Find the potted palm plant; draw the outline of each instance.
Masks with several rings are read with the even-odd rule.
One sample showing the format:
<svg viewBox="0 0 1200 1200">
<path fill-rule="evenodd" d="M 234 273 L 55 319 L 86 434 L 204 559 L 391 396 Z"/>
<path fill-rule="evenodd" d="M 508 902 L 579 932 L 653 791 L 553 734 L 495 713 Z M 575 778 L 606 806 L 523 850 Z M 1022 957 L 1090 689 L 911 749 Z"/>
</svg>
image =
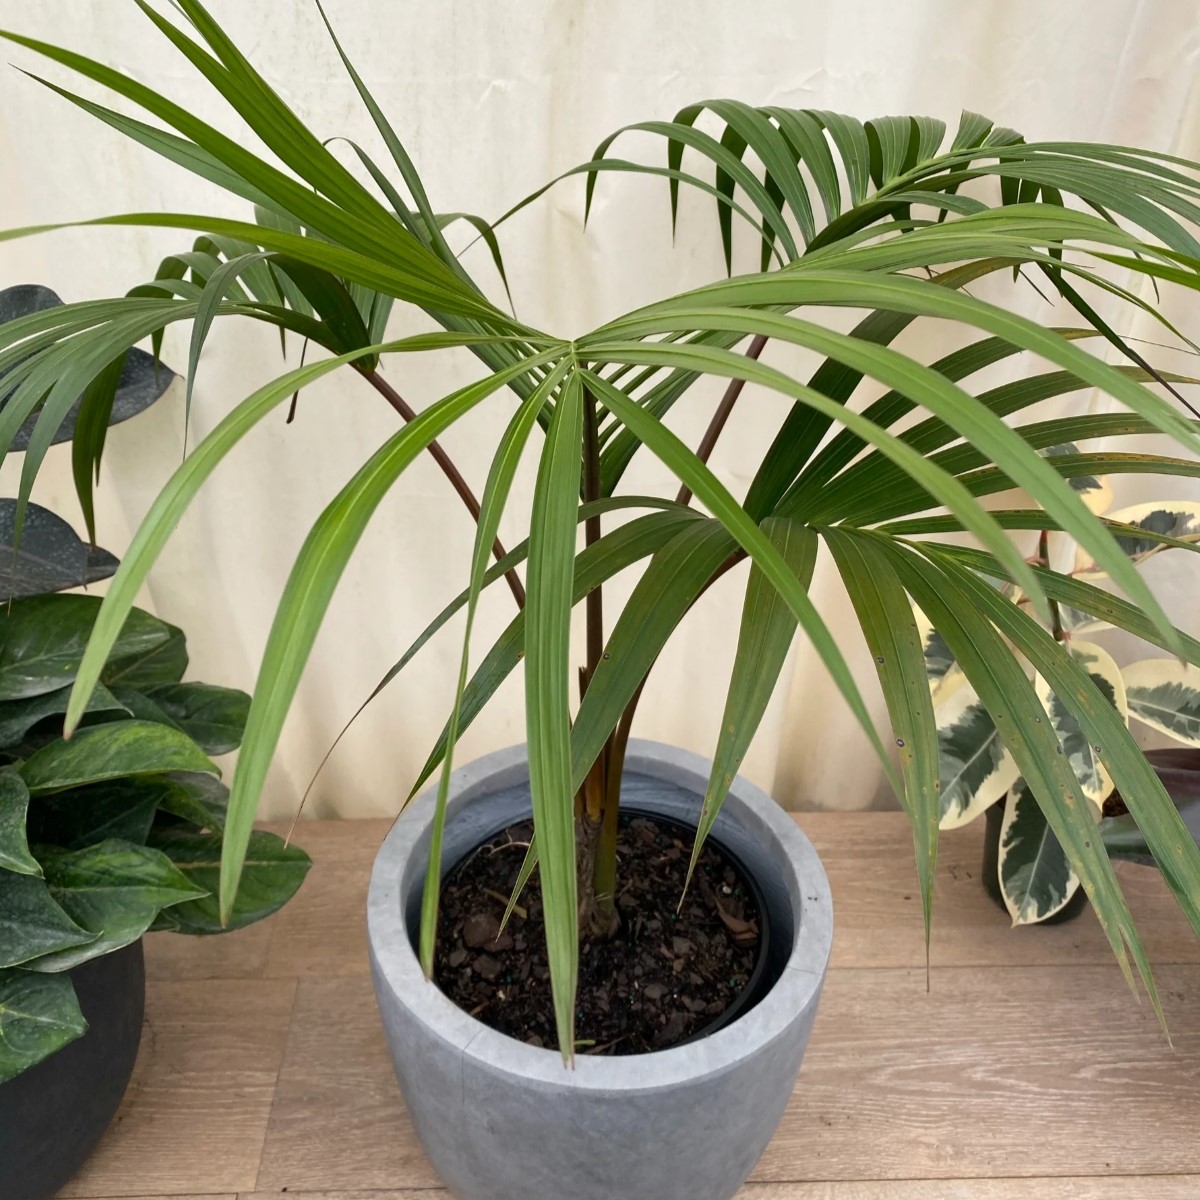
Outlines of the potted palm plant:
<svg viewBox="0 0 1200 1200">
<path fill-rule="evenodd" d="M 455 256 L 443 230 L 466 218 L 499 254 L 496 224 L 435 208 L 397 133 L 333 40 L 392 161 L 386 168 L 353 142 L 348 163 L 300 121 L 197 0 L 178 0 L 169 13 L 140 0 L 142 12 L 234 108 L 278 161 L 270 162 L 139 82 L 83 56 L 12 33 L 8 39 L 107 87 L 154 118 L 144 122 L 49 85 L 121 133 L 257 207 L 254 220 L 144 212 L 100 221 L 191 229 L 200 239 L 128 296 L 25 321 L 0 338 L 0 365 L 19 359 L 14 421 L 172 321 L 192 321 L 190 376 L 215 318 L 260 319 L 325 348 L 330 357 L 287 372 L 240 403 L 186 458 L 147 514 L 103 602 L 65 720 L 73 731 L 139 586 L 197 490 L 246 431 L 309 382 L 347 365 L 369 381 L 404 421 L 317 519 L 292 570 L 267 643 L 228 804 L 220 900 L 232 912 L 258 794 L 331 595 L 378 503 L 418 456 L 431 452 L 479 521 L 467 586 L 380 682 L 386 685 L 455 612 L 467 619 L 455 697 L 445 729 L 376 863 L 367 909 L 375 985 L 402 1088 L 425 1148 L 455 1194 L 467 1200 L 559 1195 L 729 1199 L 747 1175 L 781 1115 L 805 1049 L 827 962 L 832 924 L 826 877 L 806 838 L 737 773 L 798 628 L 816 647 L 912 817 L 918 875 L 929 922 L 940 810 L 937 729 L 914 600 L 977 692 L 1102 921 L 1121 969 L 1158 1003 L 1150 968 L 1085 797 L 1025 668 L 1029 662 L 1094 743 L 1187 918 L 1200 930 L 1200 855 L 1163 785 L 1085 669 L 989 579 L 1011 577 L 1041 616 L 1065 600 L 1197 664 L 1200 644 L 1173 626 L 1106 526 L 1067 482 L 1086 471 L 1197 474 L 1195 458 L 1099 451 L 1065 459 L 1040 453 L 1062 442 L 1167 433 L 1191 456 L 1200 444 L 1177 387 L 1118 332 L 1125 312 L 1162 314 L 1135 290 L 1140 282 L 1200 287 L 1196 166 L 1147 151 L 1082 143 L 1033 143 L 970 112 L 948 140 L 942 121 L 901 116 L 864 122 L 830 113 L 711 100 L 620 132 L 660 140 L 666 159 L 654 164 L 613 156 L 614 134 L 576 171 L 591 191 L 604 172 L 646 172 L 713 196 L 729 262 L 735 217 L 762 243 L 762 268 L 645 306 L 570 340 L 522 323 L 488 298 Z M 714 580 L 747 559 L 750 563 L 737 654 L 712 762 L 629 740 L 639 691 L 669 635 Z M 733 497 L 706 462 L 747 381 L 794 402 L 743 497 Z M 893 728 L 880 736 L 841 650 L 807 593 L 816 556 L 827 551 L 843 579 L 876 666 Z M 523 663 L 527 746 L 453 770 L 455 743 L 501 682 Z M 431 350 L 475 355 L 483 375 L 418 413 L 384 375 L 380 364 Z M 436 439 L 503 388 L 515 399 L 505 427 L 478 430 L 498 446 L 478 500 Z M 1071 534 L 1125 595 L 1026 562 L 1010 531 L 1048 527 Z M 1064 301 L 1068 323 L 1050 329 L 965 289 L 978 279 L 1019 286 L 1033 272 Z M 726 1026 L 697 964 L 722 930 L 744 986 L 759 989 Z M 663 420 L 703 377 L 729 381 L 702 445 L 687 448 Z M 527 540 L 508 551 L 495 540 L 522 452 L 537 444 L 538 467 Z M 520 612 L 472 670 L 470 626 L 484 590 L 506 580 Z M 975 339 L 930 365 L 894 344 L 911 324 L 952 321 Z M 1120 412 L 1019 424 L 1035 402 L 1099 387 Z M 654 455 L 680 479 L 678 495 L 627 495 L 620 484 L 636 453 Z M 759 360 L 769 340 L 807 348 L 825 361 L 804 381 Z M 971 376 L 1026 353 L 1057 369 L 980 391 Z M 907 524 L 940 507 L 943 526 L 979 541 L 971 563 Z M 695 937 L 671 932 L 671 913 L 647 908 L 649 873 L 668 879 L 673 911 L 700 910 Z M 395 301 L 429 314 L 441 331 L 388 340 L 383 329 Z M 505 1035 L 503 1011 L 540 994 L 545 1034 Z M 601 586 L 619 570 L 644 562 L 643 575 L 614 621 Z M 1022 487 L 1040 507 L 989 513 L 980 498 Z M 576 678 L 568 640 L 575 606 L 585 608 L 585 653 Z M 829 306 L 862 314 L 849 334 L 814 319 Z M 607 1036 L 606 1005 L 648 1036 Z M 849 402 L 865 380 L 885 391 L 861 411 Z M 94 463 L 102 448 L 84 435 L 81 457 Z M 466 976 L 467 1008 L 450 998 Z"/>
</svg>

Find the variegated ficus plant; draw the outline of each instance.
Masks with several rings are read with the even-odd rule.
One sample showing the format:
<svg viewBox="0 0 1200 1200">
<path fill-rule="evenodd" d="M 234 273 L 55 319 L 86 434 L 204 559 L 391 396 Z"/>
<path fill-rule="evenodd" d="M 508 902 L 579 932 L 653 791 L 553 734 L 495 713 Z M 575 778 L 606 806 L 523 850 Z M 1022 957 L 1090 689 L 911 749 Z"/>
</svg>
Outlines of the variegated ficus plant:
<svg viewBox="0 0 1200 1200">
<path fill-rule="evenodd" d="M 915 607 L 938 731 L 943 831 L 962 827 L 996 806 L 1002 806 L 994 883 L 1015 924 L 1035 924 L 1061 914 L 1081 888 L 1080 879 L 993 719 L 944 640 L 921 610 Z M 1085 672 L 1125 723 L 1131 721 L 1187 747 L 1200 750 L 1200 669 L 1177 656 L 1142 658 L 1120 667 L 1103 643 L 1113 624 L 1105 615 L 1051 600 L 1048 630 Z M 1200 504 L 1184 501 L 1146 502 L 1111 512 L 1112 490 L 1105 478 L 1085 474 L 1068 480 L 1092 511 L 1102 515 L 1134 566 L 1170 547 L 1194 548 L 1200 537 Z M 1070 707 L 1027 661 L 1033 685 L 1081 791 L 1100 814 L 1124 805 L 1101 752 Z M 1127 823 L 1112 812 L 1100 822 L 1099 835 L 1113 857 L 1143 858 L 1146 849 L 1136 837 L 1131 844 Z M 1072 579 L 1098 585 L 1108 578 L 1090 553 L 1077 547 L 1065 573 Z M 1057 557 L 1054 542 L 1063 536 L 1042 530 L 1035 562 L 1046 567 Z M 1004 584 L 999 591 L 1027 613 L 1033 604 L 1018 588 Z M 1048 447 L 1046 455 L 1078 456 L 1077 445 Z M 1174 796 L 1177 803 L 1195 804 L 1189 789 Z"/>
<path fill-rule="evenodd" d="M 327 352 L 242 399 L 186 457 L 148 512 L 106 594 L 65 722 L 73 730 L 139 588 L 188 504 L 239 440 L 307 384 L 340 368 L 390 402 L 401 422 L 315 521 L 284 589 L 266 646 L 229 801 L 221 901 L 232 907 L 259 793 L 329 601 L 375 508 L 418 456 L 431 451 L 479 520 L 468 585 L 386 676 L 392 679 L 453 612 L 465 611 L 466 634 L 451 717 L 416 786 L 438 773 L 444 801 L 454 743 L 505 678 L 522 664 L 535 838 L 560 1047 L 571 1058 L 580 939 L 608 936 L 614 919 L 616 817 L 624 749 L 640 688 L 671 632 L 714 580 L 749 559 L 736 660 L 714 749 L 711 781 L 696 815 L 702 841 L 759 723 L 798 628 L 817 651 L 911 815 L 927 923 L 942 809 L 937 723 L 911 598 L 926 613 L 984 707 L 1086 892 L 1131 984 L 1139 974 L 1157 1006 L 1152 974 L 1086 795 L 1023 664 L 1029 663 L 1099 751 L 1187 918 L 1200 931 L 1200 852 L 1119 713 L 1085 667 L 1042 626 L 1064 604 L 1140 635 L 1177 660 L 1200 665 L 1200 643 L 1174 627 L 1105 522 L 1066 481 L 1086 473 L 1199 474 L 1200 426 L 1186 414 L 1183 389 L 1121 334 L 1133 316 L 1158 315 L 1164 341 L 1188 347 L 1148 288 L 1200 290 L 1200 167 L 1161 153 L 1081 142 L 1033 142 L 970 112 L 952 133 L 937 119 L 892 116 L 865 122 L 832 113 L 711 100 L 617 131 L 578 169 L 588 203 L 602 174 L 637 172 L 665 178 L 673 218 L 681 187 L 712 197 L 728 265 L 744 232 L 762 252 L 758 267 L 629 311 L 575 338 L 530 326 L 492 300 L 450 244 L 459 215 L 434 205 L 397 133 L 334 39 L 388 159 L 302 122 L 197 0 L 131 0 L 257 136 L 227 135 L 129 75 L 71 51 L 7 33 L 15 44 L 119 95 L 122 112 L 49 81 L 47 86 L 126 137 L 247 203 L 247 217 L 138 212 L 79 223 L 183 228 L 200 238 L 127 296 L 64 306 L 0 328 L 0 363 L 18 386 L 0 416 L 0 451 L 30 412 L 41 413 L 25 459 L 25 496 L 62 411 L 86 388 L 75 444 L 76 485 L 89 517 L 114 364 L 130 345 L 191 321 L 191 370 L 216 319 L 264 321 Z M 851 668 L 807 590 L 818 556 L 828 554 L 845 583 L 885 695 L 892 730 L 878 733 Z M 747 381 L 792 403 L 738 497 L 706 465 Z M 1111 579 L 1113 590 L 1026 559 L 1009 532 L 1032 527 L 1067 532 Z M 406 358 L 432 353 L 475 356 L 478 380 L 412 408 L 403 397 Z M 471 620 L 485 588 L 506 578 L 520 611 L 478 663 L 469 661 Z M 478 501 L 435 439 L 462 421 L 497 448 Z M 495 542 L 519 460 L 531 445 L 539 460 L 526 540 L 507 552 Z M 687 447 L 664 419 L 711 376 L 729 383 L 700 447 Z M 1046 458 L 1046 447 L 1155 433 L 1175 439 L 1179 457 L 1101 450 Z M 1114 414 L 1027 420 L 1037 402 L 1095 387 L 1118 405 Z M 631 494 L 621 486 L 631 459 L 652 455 L 680 480 L 666 495 Z M 1004 301 L 1036 279 L 1060 299 L 1065 321 L 1049 328 Z M 439 897 L 439 816 L 420 932 L 421 958 L 431 967 Z M 958 331 L 960 346 L 929 363 L 903 334 L 926 323 Z M 801 347 L 824 360 L 804 379 L 759 359 L 767 343 Z M 601 584 L 637 563 L 644 570 L 620 613 L 602 611 Z M 577 705 L 569 637 L 574 606 L 585 608 L 586 636 Z M 1016 487 L 1040 507 L 988 511 L 984 498 Z M 513 406 L 499 429 L 479 404 L 505 388 Z M 940 509 L 937 529 L 962 531 L 976 546 L 945 545 L 921 525 Z M 387 335 L 408 309 L 440 332 Z M 1015 381 L 985 387 L 981 372 L 1023 366 Z M 1028 608 L 1007 600 L 994 580 L 1021 587 Z M 496 224 L 469 218 L 497 254 Z M 847 333 L 828 314 L 845 308 L 855 322 Z"/>
</svg>

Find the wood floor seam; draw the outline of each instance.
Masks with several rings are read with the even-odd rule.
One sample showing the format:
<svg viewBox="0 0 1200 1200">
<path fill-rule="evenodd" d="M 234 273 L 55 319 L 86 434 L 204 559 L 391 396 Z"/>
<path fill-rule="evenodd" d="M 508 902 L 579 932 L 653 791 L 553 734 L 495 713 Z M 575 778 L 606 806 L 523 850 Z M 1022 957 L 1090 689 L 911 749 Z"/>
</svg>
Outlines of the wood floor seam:
<svg viewBox="0 0 1200 1200">
<path fill-rule="evenodd" d="M 275 1075 L 275 1081 L 258 1159 L 255 1169 L 254 1190 L 257 1191 L 262 1173 L 262 1165 L 279 1095 L 279 1082 L 286 1063 L 293 1025 L 300 989 L 300 981 L 292 978 L 292 995 L 288 1013 L 287 1030 L 284 1041 L 284 1046 Z"/>
<path fill-rule="evenodd" d="M 926 988 L 923 929 L 912 883 L 911 832 L 902 813 L 806 817 L 804 824 L 830 876 L 835 912 L 834 956 L 798 1086 L 742 1200 L 1041 1200 L 1199 1200 L 1200 1172 L 1187 1113 L 1200 1112 L 1200 945 L 1156 872 L 1118 869 L 1153 964 L 1176 1045 L 1170 1050 L 1151 1012 L 1132 997 L 1092 913 L 1051 929 L 1012 930 L 979 885 L 982 833 L 971 827 L 943 840 L 929 992 Z M 78 1200 L 450 1200 L 419 1144 L 398 1089 L 372 992 L 363 917 L 370 869 L 387 821 L 305 824 L 296 839 L 315 859 L 305 887 L 272 923 L 199 943 L 159 933 L 146 938 L 150 1022 L 135 1087 L 93 1160 L 63 1195 Z"/>
</svg>

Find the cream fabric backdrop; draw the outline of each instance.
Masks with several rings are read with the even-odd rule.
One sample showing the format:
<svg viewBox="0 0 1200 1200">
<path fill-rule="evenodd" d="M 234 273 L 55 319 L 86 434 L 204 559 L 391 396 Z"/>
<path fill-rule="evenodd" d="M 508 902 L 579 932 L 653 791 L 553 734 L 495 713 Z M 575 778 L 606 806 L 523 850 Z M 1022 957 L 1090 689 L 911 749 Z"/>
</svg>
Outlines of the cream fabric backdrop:
<svg viewBox="0 0 1200 1200">
<path fill-rule="evenodd" d="M 671 116 L 684 103 L 709 96 L 846 111 L 863 118 L 895 112 L 936 114 L 953 124 L 964 105 L 1030 136 L 1118 141 L 1200 156 L 1200 7 L 1192 0 L 695 0 L 685 5 L 649 0 L 414 3 L 410 0 L 327 0 L 329 12 L 366 79 L 407 140 L 437 207 L 496 214 L 555 174 L 585 159 L 602 136 L 628 121 Z M 195 677 L 250 689 L 278 594 L 311 520 L 394 424 L 393 414 L 363 382 L 347 372 L 304 393 L 294 425 L 272 418 L 249 437 L 203 493 L 153 574 L 144 603 L 188 630 Z M 343 582 L 307 673 L 263 801 L 265 815 L 287 815 L 338 727 L 417 631 L 460 586 L 469 557 L 471 525 L 435 468 L 422 461 L 384 504 Z M 722 268 L 710 203 L 686 200 L 676 249 L 671 248 L 663 183 L 609 176 L 584 233 L 580 181 L 565 183 L 510 224 L 503 237 L 518 312 L 532 322 L 569 335 L 639 302 L 716 277 Z M 13 70 L 0 72 L 0 226 L 151 209 L 242 212 L 200 183 L 105 129 Z M 744 771 L 790 807 L 858 807 L 889 803 L 867 745 L 806 645 L 798 644 Z M 394 813 L 445 718 L 458 645 L 454 631 L 438 639 L 358 724 L 320 779 L 309 815 Z M 376 143 L 308 0 L 211 0 L 212 7 L 284 96 L 322 136 L 342 133 Z M 226 129 L 237 128 L 222 103 L 161 40 L 131 3 L 93 0 L 0 0 L 2 25 L 79 49 L 123 68 Z M 733 574 L 692 614 L 653 675 L 636 732 L 709 752 L 733 655 L 743 574 Z M 151 276 L 162 254 L 187 247 L 187 236 L 123 230 L 71 232 L 3 245 L 0 284 L 43 281 L 71 300 L 118 293 Z M 181 391 L 111 434 L 101 495 L 101 543 L 118 553 L 181 455 Z M 196 387 L 192 429 L 199 437 L 250 390 L 280 370 L 278 342 L 267 330 L 226 323 L 209 339 Z M 748 390 L 713 462 L 726 483 L 741 490 L 786 408 L 778 399 Z M 420 408 L 478 372 L 468 355 L 391 364 L 389 378 Z M 523 737 L 519 681 L 513 681 L 464 738 L 462 760 Z M 477 423 L 444 439 L 478 487 L 507 405 L 496 400 L 487 432 Z M 74 518 L 67 448 L 57 449 L 35 495 Z M 1195 573 L 1180 563 L 1156 572 L 1180 618 L 1194 625 Z M 845 600 L 825 563 L 813 588 L 836 630 L 854 630 Z M 681 405 L 671 422 L 694 442 L 719 391 L 707 388 Z M 496 586 L 481 619 L 479 647 L 511 617 L 511 597 Z M 533 475 L 528 464 L 502 536 L 517 541 Z M 881 715 L 868 658 L 852 635 L 844 645 Z M 638 461 L 626 487 L 669 486 L 650 461 Z M 166 357 L 179 368 L 186 362 L 186 329 L 170 333 Z M 12 49 L 4 57 L 61 79 L 64 74 Z M 486 251 L 474 248 L 469 264 L 492 282 Z M 661 144 L 628 144 L 625 152 L 662 155 Z M 1023 311 L 1045 314 L 1035 294 L 1025 292 Z M 945 343 L 922 334 L 930 356 Z M 423 327 L 405 314 L 394 330 Z M 14 463 L 0 480 L 12 494 Z M 805 365 L 772 349 L 773 361 Z"/>
</svg>

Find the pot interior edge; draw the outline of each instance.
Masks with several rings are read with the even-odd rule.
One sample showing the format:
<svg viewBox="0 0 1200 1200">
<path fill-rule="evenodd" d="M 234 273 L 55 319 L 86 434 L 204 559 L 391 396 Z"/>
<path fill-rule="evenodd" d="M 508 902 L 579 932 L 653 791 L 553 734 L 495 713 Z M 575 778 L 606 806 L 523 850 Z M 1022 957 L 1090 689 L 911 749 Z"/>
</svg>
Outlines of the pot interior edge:
<svg viewBox="0 0 1200 1200">
<path fill-rule="evenodd" d="M 719 815 L 711 836 L 752 877 L 760 893 L 770 931 L 762 974 L 754 1001 L 738 1013 L 744 1016 L 780 979 L 794 948 L 797 936 L 797 914 L 801 912 L 800 890 L 780 845 L 765 835 L 753 813 L 731 797 Z M 472 851 L 507 827 L 532 816 L 528 781 L 498 787 L 494 794 L 476 786 L 465 796 L 450 799 L 443 841 L 443 877 Z M 660 814 L 695 827 L 702 797 L 690 788 L 634 770 L 627 772 L 622 785 L 622 804 L 634 810 Z M 427 826 L 413 847 L 400 883 L 400 896 L 409 940 L 415 954 L 419 937 L 422 892 L 431 831 Z"/>
</svg>

